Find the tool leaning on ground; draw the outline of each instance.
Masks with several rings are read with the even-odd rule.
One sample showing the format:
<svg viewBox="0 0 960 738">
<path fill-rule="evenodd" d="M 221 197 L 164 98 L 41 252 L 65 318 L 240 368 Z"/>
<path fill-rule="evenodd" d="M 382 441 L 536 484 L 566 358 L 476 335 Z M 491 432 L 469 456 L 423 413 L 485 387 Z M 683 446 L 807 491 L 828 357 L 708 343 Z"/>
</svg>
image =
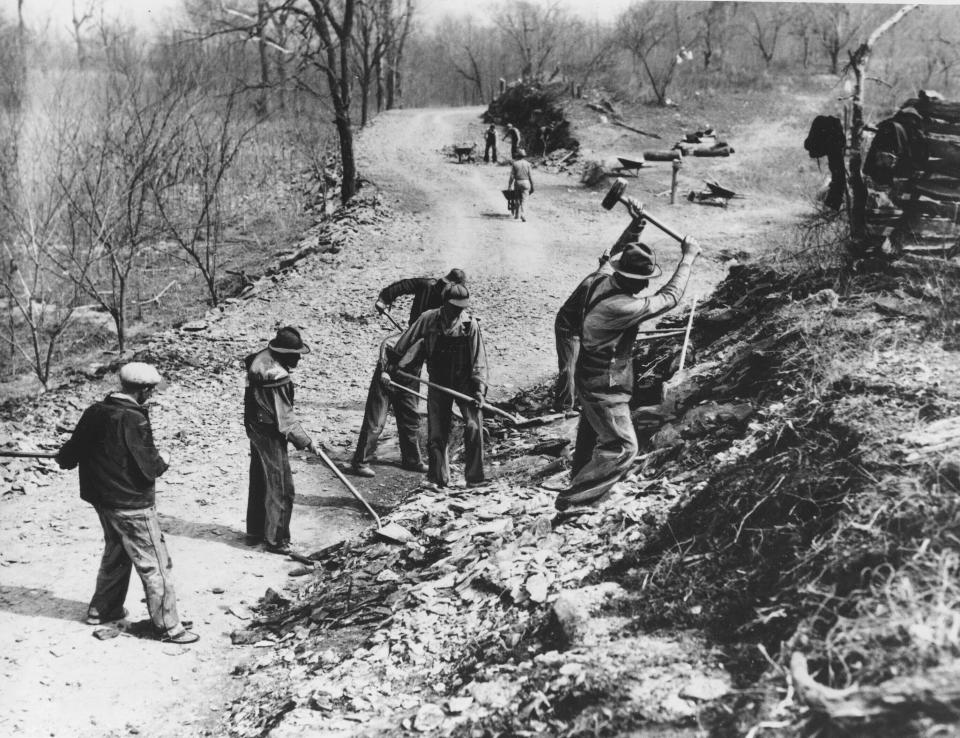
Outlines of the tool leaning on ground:
<svg viewBox="0 0 960 738">
<path fill-rule="evenodd" d="M 321 448 L 317 446 L 316 453 L 361 504 L 374 519 L 376 523 L 376 534 L 387 541 L 399 543 L 406 543 L 414 538 L 413 534 L 402 526 L 396 523 L 383 523 L 380 517 L 365 499 Z"/>
<path fill-rule="evenodd" d="M 548 424 L 565 417 L 565 413 L 555 413 L 535 418 L 525 418 L 521 416 L 512 414 L 488 403 L 484 402 L 480 404 L 480 410 L 488 410 L 507 419 L 517 428 L 526 428 Z M 476 403 L 477 399 L 426 379 L 398 370 L 397 375 L 407 379 L 419 382 L 458 399 L 471 403 Z"/>
</svg>

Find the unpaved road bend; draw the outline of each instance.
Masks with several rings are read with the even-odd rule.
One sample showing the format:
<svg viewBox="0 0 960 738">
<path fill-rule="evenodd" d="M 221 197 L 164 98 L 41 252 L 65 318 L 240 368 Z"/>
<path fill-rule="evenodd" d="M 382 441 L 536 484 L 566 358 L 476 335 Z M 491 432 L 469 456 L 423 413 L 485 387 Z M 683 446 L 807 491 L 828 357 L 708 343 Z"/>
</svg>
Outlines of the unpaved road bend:
<svg viewBox="0 0 960 738">
<path fill-rule="evenodd" d="M 257 295 L 207 316 L 207 329 L 197 334 L 170 332 L 153 340 L 154 348 L 192 359 L 174 374 L 152 413 L 157 444 L 172 466 L 158 484 L 158 506 L 171 553 L 181 615 L 192 620 L 202 639 L 190 648 L 124 636 L 100 642 L 83 620 L 101 554 L 101 532 L 92 509 L 78 499 L 76 476 L 17 459 L 0 467 L 3 486 L 0 554 L 0 736 L 179 736 L 208 734 L 238 687 L 229 674 L 238 661 L 258 659 L 257 646 L 231 646 L 229 634 L 249 621 L 251 607 L 268 587 L 280 591 L 298 564 L 243 545 L 248 452 L 241 421 L 242 385 L 241 356 L 261 346 L 281 324 L 298 324 L 314 350 L 298 367 L 298 407 L 312 430 L 347 457 L 356 438 L 369 379 L 386 326 L 373 315 L 372 304 L 381 286 L 403 276 L 439 275 L 456 266 L 466 270 L 477 316 L 481 317 L 490 360 L 493 399 L 504 399 L 523 385 L 548 379 L 555 369 L 552 321 L 558 305 L 626 225 L 626 212 L 601 210 L 602 191 L 586 191 L 572 176 L 538 173 L 526 224 L 510 219 L 502 194 L 510 172 L 506 166 L 459 164 L 441 155 L 441 148 L 458 140 L 481 140 L 480 108 L 393 111 L 379 117 L 360 137 L 360 167 L 397 215 L 390 221 L 362 226 L 342 253 L 311 258 L 276 281 L 264 280 Z M 691 284 L 690 295 L 705 294 L 726 269 L 720 254 L 762 248 L 766 238 L 794 221 L 799 205 L 769 197 L 749 208 L 714 209 L 667 205 L 659 194 L 669 182 L 668 168 L 643 174 L 630 188 L 667 222 L 700 238 L 708 248 Z M 292 522 L 294 542 L 308 552 L 361 530 L 370 523 L 328 471 L 295 458 L 298 499 Z M 55 441 L 57 422 L 69 427 L 87 404 L 112 389 L 108 380 L 47 400 L 42 412 L 0 425 L 2 438 Z M 359 486 L 383 505 L 417 482 L 416 476 L 382 464 L 378 477 Z M 668 275 L 679 254 L 678 245 L 659 233 L 650 234 Z M 127 603 L 132 621 L 146 618 L 139 581 L 133 581 Z M 712 161 L 691 162 L 690 180 L 709 178 Z M 381 458 L 397 459 L 391 420 Z M 763 129 L 758 127 L 754 155 L 762 156 Z M 722 166 L 752 166 L 750 155 Z M 212 372 L 206 359 L 213 357 L 226 369 Z"/>
</svg>

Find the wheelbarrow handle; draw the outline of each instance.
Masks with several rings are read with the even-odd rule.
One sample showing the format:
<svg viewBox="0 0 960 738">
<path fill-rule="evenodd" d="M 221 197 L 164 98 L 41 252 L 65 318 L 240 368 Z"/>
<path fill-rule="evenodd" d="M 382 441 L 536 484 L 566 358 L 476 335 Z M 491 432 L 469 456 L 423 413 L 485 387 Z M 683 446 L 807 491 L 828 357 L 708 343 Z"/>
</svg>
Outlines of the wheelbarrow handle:
<svg viewBox="0 0 960 738">
<path fill-rule="evenodd" d="M 0 450 L 0 457 L 34 458 L 56 458 L 58 452 L 38 452 L 16 451 Z"/>
<path fill-rule="evenodd" d="M 374 519 L 378 529 L 383 527 L 380 517 L 334 463 L 318 445 L 315 452 L 347 488 L 351 493 L 365 508 Z"/>
<path fill-rule="evenodd" d="M 458 399 L 471 403 L 475 403 L 477 399 L 426 379 L 420 378 L 397 369 L 397 375 L 411 380 L 416 381 L 443 392 Z M 515 424 L 523 421 L 511 414 L 485 402 L 480 402 L 481 409 L 488 410 L 503 417 Z"/>
</svg>

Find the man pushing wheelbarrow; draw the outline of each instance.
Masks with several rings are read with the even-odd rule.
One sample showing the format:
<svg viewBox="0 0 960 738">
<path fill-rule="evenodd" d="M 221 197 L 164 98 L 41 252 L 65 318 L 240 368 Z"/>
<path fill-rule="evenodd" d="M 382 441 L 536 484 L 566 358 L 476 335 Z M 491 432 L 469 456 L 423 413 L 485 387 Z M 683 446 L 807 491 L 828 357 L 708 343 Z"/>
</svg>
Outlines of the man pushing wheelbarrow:
<svg viewBox="0 0 960 738">
<path fill-rule="evenodd" d="M 524 222 L 526 221 L 525 212 L 526 199 L 529 194 L 533 194 L 534 188 L 531 163 L 525 158 L 525 150 L 521 148 L 517 150 L 516 158 L 512 162 L 507 191 L 503 192 L 508 197 L 508 204 L 512 204 L 511 211 L 514 215 L 514 219 L 519 219 Z M 512 203 L 508 191 L 512 191 L 514 195 Z"/>
</svg>

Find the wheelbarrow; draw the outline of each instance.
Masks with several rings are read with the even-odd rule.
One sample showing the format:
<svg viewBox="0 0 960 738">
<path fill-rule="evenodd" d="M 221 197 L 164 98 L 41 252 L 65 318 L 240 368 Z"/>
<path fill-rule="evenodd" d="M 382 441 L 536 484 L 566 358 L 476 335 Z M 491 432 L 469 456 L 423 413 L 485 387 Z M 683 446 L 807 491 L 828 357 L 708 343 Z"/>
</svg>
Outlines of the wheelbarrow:
<svg viewBox="0 0 960 738">
<path fill-rule="evenodd" d="M 637 160 L 621 157 L 617 157 L 617 158 L 621 165 L 617 168 L 619 172 L 633 172 L 633 176 L 639 177 L 639 171 L 645 164 L 644 160 Z"/>
<path fill-rule="evenodd" d="M 501 191 L 507 202 L 508 211 L 515 217 L 520 204 L 520 193 L 513 189 L 505 189 Z"/>
<path fill-rule="evenodd" d="M 462 145 L 457 145 L 453 147 L 454 152 L 458 159 L 458 163 L 463 163 L 465 158 L 468 162 L 475 162 L 476 144 L 470 146 Z"/>
</svg>

